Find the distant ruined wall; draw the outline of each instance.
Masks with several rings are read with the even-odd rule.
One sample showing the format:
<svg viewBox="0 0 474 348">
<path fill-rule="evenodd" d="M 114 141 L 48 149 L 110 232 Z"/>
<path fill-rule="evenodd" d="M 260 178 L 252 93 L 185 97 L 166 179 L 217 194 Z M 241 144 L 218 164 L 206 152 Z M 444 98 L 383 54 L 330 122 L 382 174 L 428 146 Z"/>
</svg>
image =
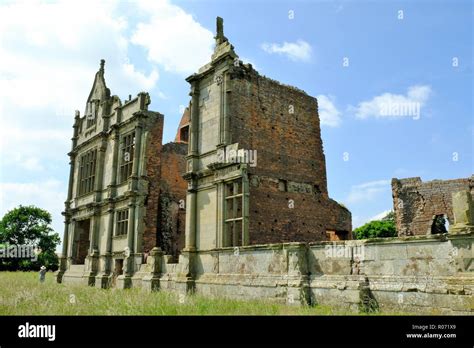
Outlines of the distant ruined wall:
<svg viewBox="0 0 474 348">
<path fill-rule="evenodd" d="M 424 182 L 418 177 L 402 179 L 392 179 L 392 192 L 394 208 L 396 220 L 396 226 L 399 236 L 418 235 L 423 235 L 430 234 L 434 218 L 438 215 L 446 215 L 451 226 L 454 222 L 452 203 L 452 194 L 461 191 L 469 191 L 474 194 L 474 176 L 470 178 L 466 178 L 451 180 L 436 180 Z"/>
</svg>

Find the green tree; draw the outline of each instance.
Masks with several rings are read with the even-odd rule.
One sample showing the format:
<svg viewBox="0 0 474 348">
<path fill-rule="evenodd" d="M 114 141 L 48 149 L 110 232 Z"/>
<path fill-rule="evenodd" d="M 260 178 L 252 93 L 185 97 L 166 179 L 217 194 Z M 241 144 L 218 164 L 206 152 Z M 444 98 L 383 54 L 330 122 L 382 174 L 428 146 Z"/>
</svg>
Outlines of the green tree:
<svg viewBox="0 0 474 348">
<path fill-rule="evenodd" d="M 353 235 L 355 239 L 377 238 L 382 237 L 397 237 L 397 232 L 395 226 L 394 220 L 374 220 L 376 221 L 371 221 L 362 226 L 357 228 L 353 231 Z"/>
<path fill-rule="evenodd" d="M 6 213 L 0 221 L 0 243 L 4 246 L 12 246 L 29 245 L 39 249 L 39 253 L 36 261 L 30 259 L 8 258 L 0 259 L 0 268 L 11 270 L 38 270 L 41 265 L 45 265 L 48 269 L 55 270 L 58 268 L 58 259 L 55 252 L 56 246 L 61 242 L 58 234 L 54 232 L 50 225 L 52 221 L 50 213 L 40 208 L 33 206 L 23 206 L 21 205 Z"/>
<path fill-rule="evenodd" d="M 386 215 L 380 220 L 383 221 L 390 221 L 395 222 L 395 214 L 393 210 L 392 210 L 388 212 L 387 215 Z"/>
</svg>

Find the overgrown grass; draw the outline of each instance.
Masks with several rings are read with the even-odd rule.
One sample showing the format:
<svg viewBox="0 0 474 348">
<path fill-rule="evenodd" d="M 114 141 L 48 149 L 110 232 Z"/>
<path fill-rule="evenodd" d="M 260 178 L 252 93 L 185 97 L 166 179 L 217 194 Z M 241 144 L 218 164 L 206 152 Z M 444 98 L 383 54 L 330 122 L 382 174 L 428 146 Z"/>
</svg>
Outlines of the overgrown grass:
<svg viewBox="0 0 474 348">
<path fill-rule="evenodd" d="M 336 311 L 324 306 L 304 307 L 290 306 L 259 300 L 245 301 L 220 298 L 214 299 L 193 295 L 180 298 L 178 295 L 164 292 L 149 292 L 136 288 L 126 290 L 114 289 L 105 290 L 80 285 L 66 284 L 56 284 L 54 275 L 48 271 L 45 283 L 41 284 L 38 279 L 38 274 L 31 272 L 0 272 L 0 315 L 329 315 L 354 314 Z"/>
</svg>

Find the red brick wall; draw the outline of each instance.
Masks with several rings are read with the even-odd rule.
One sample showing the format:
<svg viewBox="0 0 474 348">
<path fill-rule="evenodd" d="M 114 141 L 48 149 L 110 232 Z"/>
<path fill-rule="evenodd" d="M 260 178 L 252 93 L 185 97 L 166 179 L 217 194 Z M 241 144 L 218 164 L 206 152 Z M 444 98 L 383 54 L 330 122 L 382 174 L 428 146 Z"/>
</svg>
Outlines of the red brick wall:
<svg viewBox="0 0 474 348">
<path fill-rule="evenodd" d="M 146 212 L 144 220 L 145 224 L 142 245 L 143 252 L 149 251 L 156 246 L 157 240 L 157 223 L 159 199 L 160 195 L 161 167 L 162 140 L 163 126 L 163 115 L 156 113 L 158 118 L 155 124 L 151 126 L 147 139 L 147 143 L 145 149 L 146 176 L 149 182 L 148 193 L 149 191 L 146 201 Z"/>
<path fill-rule="evenodd" d="M 174 142 L 183 142 L 187 143 L 188 139 L 182 139 L 181 134 L 181 129 L 185 127 L 188 127 L 188 132 L 189 130 L 190 116 L 190 106 L 189 106 L 187 107 L 186 107 L 181 118 L 175 138 Z M 189 139 L 189 132 L 188 133 L 188 137 Z"/>
<path fill-rule="evenodd" d="M 324 198 L 321 194 L 281 191 L 277 183 L 259 179 L 258 188 L 254 186 L 256 180 L 252 179 L 250 187 L 249 234 L 251 244 L 259 244 L 285 242 L 309 242 L 327 239 L 326 231 L 330 230 L 337 231 L 351 231 L 351 215 L 349 211 L 343 208 L 335 201 Z"/>
<path fill-rule="evenodd" d="M 232 92 L 228 94 L 229 102 L 230 127 L 232 136 L 231 143 L 239 142 L 239 148 L 256 149 L 258 158 L 257 167 L 251 169 L 252 173 L 259 175 L 276 176 L 281 179 L 292 180 L 298 182 L 306 182 L 318 185 L 321 192 L 327 196 L 326 172 L 325 161 L 320 133 L 319 117 L 317 113 L 317 103 L 316 99 L 299 90 L 283 85 L 277 82 L 252 73 L 240 78 L 236 73 L 231 83 Z M 289 113 L 290 104 L 294 106 L 294 114 Z"/>
<path fill-rule="evenodd" d="M 452 193 L 465 190 L 474 192 L 474 178 L 467 178 L 451 180 L 434 180 L 423 183 L 419 177 L 414 178 L 398 179 L 392 179 L 392 192 L 396 222 L 397 231 L 399 236 L 416 235 L 424 235 L 430 233 L 433 221 L 433 217 L 437 215 L 446 215 L 450 224 L 454 224 L 454 219 L 452 209 Z"/>
<path fill-rule="evenodd" d="M 181 143 L 168 143 L 163 146 L 161 154 L 162 167 L 161 168 L 161 180 L 160 191 L 158 231 L 158 245 L 168 254 L 177 256 L 185 244 L 185 207 L 180 207 L 180 203 L 186 202 L 187 183 L 182 177 L 186 167 L 186 162 L 185 157 L 187 153 L 187 144 Z"/>
<path fill-rule="evenodd" d="M 249 168 L 250 177 L 262 178 L 258 184 L 250 186 L 249 236 L 251 244 L 297 241 L 306 241 L 327 240 L 326 230 L 351 231 L 351 216 L 349 211 L 328 198 L 325 164 L 316 99 L 299 90 L 258 75 L 247 69 L 240 67 L 233 70 L 230 91 L 227 95 L 232 138 L 231 143 L 239 142 L 239 148 L 250 150 L 257 150 L 257 166 Z M 302 191 L 281 188 L 285 184 L 279 184 L 278 180 L 302 184 Z M 294 201 L 294 208 L 290 208 L 288 203 L 290 199 Z M 290 114 L 290 106 L 294 108 L 294 113 Z M 269 181 L 265 177 L 273 179 Z"/>
</svg>

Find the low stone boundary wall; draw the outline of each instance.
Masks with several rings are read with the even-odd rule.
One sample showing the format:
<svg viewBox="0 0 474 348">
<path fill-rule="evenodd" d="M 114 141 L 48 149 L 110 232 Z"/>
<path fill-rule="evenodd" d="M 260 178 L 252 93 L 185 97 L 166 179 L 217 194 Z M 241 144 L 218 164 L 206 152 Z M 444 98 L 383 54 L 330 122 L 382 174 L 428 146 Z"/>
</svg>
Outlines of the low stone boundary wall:
<svg viewBox="0 0 474 348">
<path fill-rule="evenodd" d="M 354 241 L 322 242 L 309 244 L 301 243 L 289 243 L 219 249 L 195 252 L 183 252 L 178 263 L 167 263 L 168 258 L 156 249 L 152 251 L 147 263 L 140 272 L 144 276 L 136 285 L 155 290 L 172 291 L 184 295 L 190 292 L 204 295 L 244 299 L 264 299 L 291 304 L 320 304 L 353 311 L 391 311 L 433 314 L 474 314 L 474 272 L 473 233 L 453 235 L 449 234 L 400 238 L 390 238 Z"/>
<path fill-rule="evenodd" d="M 328 305 L 339 309 L 353 311 L 410 312 L 422 314 L 457 314 L 474 315 L 474 251 L 473 247 L 474 233 L 461 233 L 410 237 L 309 243 L 286 243 L 195 251 L 182 251 L 178 262 L 173 263 L 171 257 L 163 254 L 158 248 L 152 250 L 146 261 L 132 277 L 119 276 L 114 283 L 117 288 L 140 287 L 151 290 L 170 291 L 182 296 L 195 293 L 211 297 L 225 297 L 237 299 L 264 299 L 292 305 L 311 304 Z M 94 278 L 91 273 L 81 270 L 79 265 L 64 274 L 63 281 L 76 282 L 103 287 L 111 287 L 112 281 L 90 283 Z"/>
</svg>

